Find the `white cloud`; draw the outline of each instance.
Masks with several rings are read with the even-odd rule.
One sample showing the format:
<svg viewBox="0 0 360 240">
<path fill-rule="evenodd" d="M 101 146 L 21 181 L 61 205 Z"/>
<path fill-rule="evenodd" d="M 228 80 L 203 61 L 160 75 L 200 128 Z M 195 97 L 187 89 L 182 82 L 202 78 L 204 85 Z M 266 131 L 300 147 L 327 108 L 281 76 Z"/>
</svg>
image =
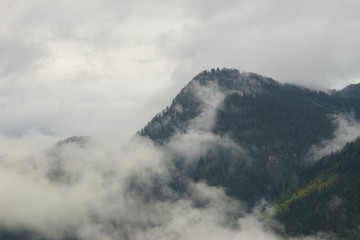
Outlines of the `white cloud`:
<svg viewBox="0 0 360 240">
<path fill-rule="evenodd" d="M 334 133 L 334 137 L 330 139 L 324 139 L 321 144 L 310 147 L 312 148 L 309 150 L 308 157 L 312 160 L 317 160 L 324 156 L 336 151 L 340 150 L 344 147 L 346 143 L 353 141 L 360 136 L 360 123 L 356 120 L 352 114 L 339 114 L 333 116 L 333 122 L 337 125 L 336 129 Z"/>
<path fill-rule="evenodd" d="M 272 231 L 257 208 L 252 214 L 246 214 L 240 202 L 227 196 L 222 188 L 208 186 L 204 183 L 187 182 L 187 194 L 182 197 L 163 184 L 159 186 L 167 198 L 160 200 L 145 198 L 153 186 L 152 178 L 157 177 L 157 182 L 166 183 L 170 180 L 168 154 L 160 148 L 154 146 L 151 140 L 135 137 L 121 150 L 92 139 L 80 144 L 71 141 L 66 144 L 58 144 L 41 151 L 21 152 L 0 157 L 0 189 L 2 196 L 0 203 L 0 227 L 12 230 L 25 229 L 53 239 L 59 239 L 65 236 L 75 236 L 81 239 L 117 239 L 121 238 L 136 239 L 237 239 L 245 238 L 270 240 L 283 238 Z M 3 142 L 11 145 L 8 139 L 2 138 Z M 33 137 L 39 141 L 40 137 Z"/>
<path fill-rule="evenodd" d="M 172 66 L 168 60 L 156 54 L 154 39 L 160 34 L 180 24 L 173 12 L 164 11 L 168 6 L 152 8 L 152 3 L 142 5 L 138 2 L 116 1 L 106 1 L 52 2 L 37 0 L 30 2 L 20 2 L 2 1 L 3 8 L 1 8 L 2 32 L 0 39 L 0 47 L 3 53 L 0 58 L 0 92 L 1 114 L 3 123 L 1 131 L 5 134 L 16 132 L 19 136 L 31 128 L 35 128 L 47 134 L 55 134 L 59 137 L 76 134 L 93 135 L 114 135 L 114 127 L 120 132 L 113 138 L 123 142 L 139 129 L 157 112 L 167 104 L 163 103 L 153 106 L 148 104 L 149 100 L 166 82 L 170 77 Z M 142 8 L 153 9 L 150 14 L 144 14 Z M 167 22 L 167 18 L 174 19 Z M 152 14 L 156 14 L 155 19 Z"/>
<path fill-rule="evenodd" d="M 229 138 L 216 135 L 212 133 L 212 129 L 215 123 L 217 110 L 221 105 L 225 97 L 225 92 L 228 91 L 223 89 L 215 82 L 210 81 L 203 85 L 195 81 L 189 85 L 188 90 L 192 92 L 199 102 L 201 110 L 199 115 L 189 121 L 189 123 L 186 129 L 181 129 L 173 135 L 165 146 L 168 151 L 175 156 L 181 157 L 190 162 L 197 160 L 202 156 L 204 156 L 210 149 L 221 146 L 235 151 L 239 153 L 244 153 L 244 150 Z M 181 106 L 176 107 L 181 110 Z"/>
<path fill-rule="evenodd" d="M 277 1 L 227 1 L 219 3 L 215 1 L 98 1 L 18 1 L 0 0 L 0 123 L 0 191 L 2 195 L 0 202 L 0 222 L 2 226 L 23 227 L 56 237 L 72 231 L 84 239 L 111 239 L 120 234 L 128 234 L 136 238 L 190 239 L 197 237 L 239 239 L 243 238 L 274 239 L 278 237 L 251 217 L 239 220 L 244 227 L 240 231 L 222 227 L 217 220 L 225 216 L 216 209 L 234 209 L 235 204 L 224 195 L 221 189 L 213 189 L 200 184 L 194 186 L 194 192 L 210 199 L 211 204 L 205 210 L 191 207 L 192 199 L 179 199 L 174 202 L 143 204 L 140 199 L 125 194 L 126 178 L 135 171 L 145 184 L 152 173 L 165 180 L 170 176 L 163 165 L 164 153 L 147 141 L 136 139 L 122 152 L 117 147 L 143 126 L 154 114 L 167 105 L 179 90 L 198 72 L 213 67 L 233 67 L 274 77 L 279 80 L 307 84 L 317 87 L 340 87 L 359 79 L 359 31 L 359 1 Z M 174 148 L 181 152 L 186 147 L 191 157 L 202 153 L 218 139 L 204 131 L 210 129 L 216 108 L 223 96 L 205 91 L 205 98 L 212 101 L 204 113 L 193 121 L 187 134 L 173 139 Z M 73 135 L 92 135 L 96 141 L 91 148 L 80 149 L 68 147 L 56 158 L 43 151 L 58 139 Z M 45 173 L 57 161 L 63 161 L 63 171 L 77 179 L 69 184 L 51 182 Z M 184 141 L 198 144 L 184 145 Z M 110 222 L 122 225 L 111 226 Z"/>
<path fill-rule="evenodd" d="M 0 166 L 1 178 L 0 188 L 4 197 L 0 201 L 1 216 L 0 221 L 1 226 L 13 229 L 24 228 L 57 238 L 62 236 L 66 232 L 76 231 L 73 234 L 80 235 L 94 226 L 94 232 L 98 227 L 103 228 L 111 225 L 110 221 L 121 221 L 123 217 L 125 222 L 135 221 L 134 225 L 141 223 L 141 211 L 136 209 L 139 200 L 126 197 L 128 179 L 132 172 L 137 173 L 145 183 L 152 174 L 166 174 L 162 161 L 161 152 L 154 149 L 151 142 L 135 138 L 126 148 L 121 151 L 114 149 L 103 149 L 93 142 L 83 148 L 71 143 L 51 148 L 47 152 L 24 153 L 20 156 L 9 155 L 2 157 Z M 59 170 L 69 181 L 57 178 L 49 178 L 52 169 Z M 84 239 L 97 239 L 90 236 L 84 236 Z M 135 215 L 130 216 L 133 210 Z"/>
<path fill-rule="evenodd" d="M 1 0 L 1 28 L 0 47 L 3 53 L 0 57 L 0 109 L 13 110 L 2 116 L 2 122 L 11 122 L 11 115 L 20 116 L 25 122 L 28 116 L 31 122 L 7 125 L 2 124 L 2 132 L 7 134 L 17 127 L 18 135 L 41 124 L 44 132 L 55 132 L 51 129 L 62 129 L 56 134 L 60 137 L 68 134 L 74 130 L 69 121 L 61 120 L 59 116 L 43 118 L 47 113 L 22 115 L 22 106 L 32 110 L 39 100 L 45 102 L 56 112 L 58 105 L 72 105 L 66 112 L 68 118 L 81 123 L 88 121 L 88 115 L 72 114 L 72 109 L 81 109 L 84 105 L 96 103 L 92 111 L 96 112 L 104 108 L 110 110 L 102 119 L 97 113 L 92 116 L 92 124 L 86 124 L 85 131 L 112 134 L 113 127 L 102 126 L 103 121 L 114 117 L 116 111 L 119 115 L 117 127 L 121 133 L 116 138 L 126 139 L 143 126 L 156 112 L 165 107 L 184 85 L 200 71 L 214 67 L 234 67 L 247 71 L 253 71 L 273 77 L 278 80 L 298 83 L 320 88 L 342 87 L 351 82 L 359 81 L 359 57 L 355 53 L 359 45 L 359 18 L 355 9 L 359 8 L 358 1 L 348 0 L 340 3 L 336 1 L 298 1 L 290 2 L 279 0 L 270 2 L 261 0 L 253 1 L 227 1 L 220 3 L 213 1 L 177 1 L 169 3 L 165 1 L 87 1 L 50 1 L 37 0 L 29 2 Z M 48 112 L 50 108 L 37 106 L 38 111 Z M 128 108 L 126 103 L 131 103 L 132 107 Z"/>
<path fill-rule="evenodd" d="M 353 55 L 355 49 L 358 49 L 359 33 L 356 29 L 360 26 L 360 20 L 354 9 L 359 8 L 359 3 L 355 1 L 338 2 L 332 1 L 268 1 L 260 0 L 256 1 L 226 1 L 221 4 L 217 4 L 205 2 L 199 7 L 192 5 L 187 7 L 197 21 L 192 32 L 176 48 L 179 54 L 176 72 L 186 79 L 205 68 L 222 66 L 235 67 L 241 70 L 257 72 L 274 78 L 283 82 L 290 82 L 320 88 L 344 87 L 356 78 L 358 82 L 360 74 L 356 67 L 359 63 L 360 59 Z M 191 54 L 179 55 L 184 52 Z M 186 73 L 181 73 L 184 69 Z"/>
</svg>

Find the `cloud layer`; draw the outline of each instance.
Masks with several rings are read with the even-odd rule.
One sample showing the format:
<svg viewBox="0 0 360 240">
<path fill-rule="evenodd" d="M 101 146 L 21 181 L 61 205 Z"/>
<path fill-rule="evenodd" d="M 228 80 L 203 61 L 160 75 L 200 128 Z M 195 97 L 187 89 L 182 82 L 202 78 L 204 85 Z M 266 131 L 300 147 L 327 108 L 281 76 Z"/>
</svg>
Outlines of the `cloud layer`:
<svg viewBox="0 0 360 240">
<path fill-rule="evenodd" d="M 359 81 L 359 71 L 360 59 L 358 55 L 360 37 L 359 30 L 360 18 L 356 11 L 360 6 L 357 0 L 335 1 L 291 1 L 277 0 L 269 2 L 262 0 L 225 1 L 220 3 L 213 1 L 146 1 L 79 1 L 75 2 L 34 0 L 30 2 L 1 0 L 0 17 L 1 24 L 0 47 L 0 87 L 1 133 L 10 136 L 19 137 L 32 129 L 44 134 L 61 137 L 77 134 L 109 137 L 124 142 L 156 113 L 163 109 L 186 83 L 199 72 L 214 67 L 233 67 L 270 76 L 280 81 L 296 83 L 318 88 L 338 88 Z"/>
<path fill-rule="evenodd" d="M 188 182 L 185 196 L 173 191 L 166 184 L 170 179 L 171 160 L 167 158 L 168 154 L 148 140 L 135 136 L 123 149 L 105 148 L 90 139 L 74 138 L 32 154 L 2 156 L 0 163 L 0 190 L 2 194 L 0 205 L 0 227 L 12 230 L 26 229 L 38 235 L 54 239 L 65 237 L 75 237 L 81 239 L 192 239 L 257 239 L 261 240 L 284 239 L 281 235 L 276 234 L 270 227 L 277 224 L 264 217 L 275 211 L 264 202 L 247 214 L 241 203 L 228 197 L 222 188 L 210 187 L 203 183 Z M 158 199 L 153 187 L 164 196 Z M 308 239 L 327 239 L 319 235 Z"/>
<path fill-rule="evenodd" d="M 226 195 L 224 189 L 217 187 L 211 187 L 202 182 L 193 182 L 189 179 L 180 179 L 185 186 L 183 192 L 174 190 L 168 183 L 172 181 L 174 171 L 173 158 L 180 157 L 190 162 L 206 154 L 210 149 L 219 145 L 237 153 L 244 154 L 244 150 L 229 139 L 220 137 L 211 133 L 216 111 L 225 96 L 216 84 L 210 83 L 206 85 L 194 85 L 191 89 L 202 104 L 201 114 L 191 120 L 186 130 L 176 133 L 164 146 L 157 146 L 149 139 L 135 136 L 121 148 L 100 138 L 73 137 L 54 143 L 55 139 L 35 131 L 30 131 L 18 138 L 2 135 L 1 139 L 4 147 L 0 153 L 0 191 L 2 195 L 0 202 L 0 229 L 7 229 L 11 231 L 27 230 L 36 235 L 52 239 L 61 239 L 65 237 L 74 237 L 78 239 L 132 239 L 136 240 L 151 239 L 257 239 L 261 240 L 290 239 L 274 231 L 273 226 L 281 231 L 281 226 L 270 218 L 275 210 L 264 202 L 250 211 L 241 202 Z M 306 239 L 329 239 L 328 235 L 320 234 Z M 212 96 L 212 101 L 206 101 Z"/>
<path fill-rule="evenodd" d="M 329 139 L 325 139 L 318 145 L 312 146 L 308 153 L 308 157 L 311 161 L 318 160 L 322 157 L 331 153 L 341 150 L 345 145 L 345 144 L 355 140 L 356 138 L 360 136 L 360 123 L 354 118 L 353 114 L 337 114 L 332 117 L 333 121 L 336 126 L 336 130 L 335 130 L 333 138 Z"/>
<path fill-rule="evenodd" d="M 119 147 L 168 103 L 188 81 L 200 71 L 214 67 L 233 67 L 270 76 L 278 80 L 320 88 L 342 87 L 347 84 L 359 81 L 360 49 L 360 31 L 359 2 L 354 0 L 339 1 L 247 1 L 158 1 L 95 0 L 85 1 L 47 1 L 43 0 L 21 1 L 0 0 L 0 193 L 0 226 L 12 229 L 28 229 L 52 238 L 74 235 L 82 239 L 198 239 L 204 237 L 211 239 L 281 239 L 261 221 L 257 212 L 245 215 L 240 203 L 227 197 L 222 189 L 209 187 L 202 183 L 188 183 L 189 192 L 187 197 L 180 197 L 161 183 L 161 191 L 167 198 L 163 201 L 144 201 L 144 193 L 131 188 L 132 181 L 150 190 L 154 176 L 160 183 L 169 181 L 169 154 L 145 139 L 134 138 L 122 148 Z M 223 96 L 211 88 L 199 90 L 198 95 L 213 100 L 201 115 L 191 123 L 187 132 L 174 137 L 168 147 L 172 152 L 189 150 L 189 159 L 197 157 L 220 140 L 205 132 L 210 129 L 215 111 Z M 84 146 L 71 142 L 64 145 L 53 145 L 57 140 L 73 135 L 90 135 L 92 140 Z M 353 122 L 340 120 L 345 128 Z M 235 147 L 229 140 L 222 143 Z"/>
</svg>

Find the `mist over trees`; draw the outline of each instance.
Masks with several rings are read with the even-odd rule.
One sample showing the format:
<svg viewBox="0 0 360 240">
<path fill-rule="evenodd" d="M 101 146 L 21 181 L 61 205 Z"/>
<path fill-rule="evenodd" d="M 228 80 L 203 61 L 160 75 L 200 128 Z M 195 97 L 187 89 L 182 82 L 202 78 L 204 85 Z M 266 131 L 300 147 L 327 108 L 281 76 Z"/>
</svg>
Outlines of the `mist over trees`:
<svg viewBox="0 0 360 240">
<path fill-rule="evenodd" d="M 121 149 L 102 144 L 89 137 L 74 136 L 59 141 L 45 151 L 17 156 L 1 156 L 0 161 L 0 188 L 4 196 L 0 202 L 0 239 L 197 239 L 202 238 L 235 239 L 330 239 L 358 239 L 359 233 L 360 216 L 358 205 L 360 198 L 359 186 L 360 122 L 360 98 L 359 85 L 351 85 L 340 91 L 322 92 L 288 84 L 282 84 L 268 77 L 226 68 L 204 71 L 193 78 L 173 100 L 171 104 L 158 114 Z"/>
<path fill-rule="evenodd" d="M 213 83 L 217 84 L 224 97 L 216 107 L 216 116 L 211 131 L 214 135 L 229 139 L 240 148 L 237 148 L 215 143 L 197 161 L 190 163 L 191 166 L 180 166 L 185 175 L 196 181 L 206 181 L 210 186 L 223 186 L 228 195 L 246 202 L 251 208 L 263 198 L 269 201 L 279 202 L 279 198 L 284 200 L 309 183 L 310 179 L 304 179 L 304 171 L 310 171 L 308 167 L 316 167 L 327 158 L 319 159 L 319 153 L 323 150 L 323 155 L 342 148 L 347 141 L 353 141 L 360 133 L 359 123 L 360 99 L 359 85 L 352 85 L 342 90 L 329 93 L 315 91 L 289 84 L 281 84 L 269 78 L 253 73 L 241 73 L 235 69 L 213 69 L 199 74 L 180 93 L 166 110 L 152 119 L 146 127 L 140 131 L 141 135 L 148 136 L 157 143 L 165 146 L 178 134 L 187 133 L 186 127 L 200 114 L 198 110 L 202 103 L 196 97 L 199 92 L 190 87 L 195 84 L 208 88 Z M 339 233 L 351 237 L 354 233 L 359 220 L 348 222 L 335 220 L 342 210 L 330 215 L 318 214 L 314 219 L 314 211 L 301 205 L 309 197 L 308 206 L 314 202 L 319 206 L 324 206 L 325 199 L 334 198 L 331 194 L 318 193 L 312 190 L 310 195 L 305 198 L 297 198 L 290 208 L 297 208 L 297 215 L 280 207 L 278 220 L 286 225 L 286 232 L 294 235 L 301 234 L 313 234 L 319 231 Z M 330 182 L 321 187 L 322 192 L 335 186 L 340 190 L 349 184 L 345 180 L 336 178 L 336 182 Z M 355 208 L 357 197 L 353 197 L 347 207 L 345 212 Z M 299 227 L 298 216 L 302 213 L 309 212 L 307 217 L 302 216 L 305 226 Z M 329 175 L 328 171 L 322 168 L 313 178 Z M 359 216 L 355 213 L 341 218 L 355 219 Z M 346 188 L 355 189 L 357 186 L 355 181 Z M 311 224 L 318 218 L 326 218 L 316 224 Z M 291 216 L 293 226 L 287 222 Z M 339 154 L 332 158 L 343 158 Z M 357 191 L 353 191 L 354 196 L 358 195 Z M 331 149 L 323 149 L 331 145 Z M 197 110 L 191 112 L 186 109 Z M 180 108 L 182 112 L 176 110 Z"/>
</svg>

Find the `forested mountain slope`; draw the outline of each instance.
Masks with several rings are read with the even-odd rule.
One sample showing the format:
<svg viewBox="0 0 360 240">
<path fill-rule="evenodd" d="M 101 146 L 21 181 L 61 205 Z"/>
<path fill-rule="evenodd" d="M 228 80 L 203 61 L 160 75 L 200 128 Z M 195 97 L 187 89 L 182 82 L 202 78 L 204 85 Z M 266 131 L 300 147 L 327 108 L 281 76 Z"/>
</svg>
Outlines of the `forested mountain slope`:
<svg viewBox="0 0 360 240">
<path fill-rule="evenodd" d="M 71 137 L 60 141 L 37 157 L 26 157 L 27 168 L 20 168 L 20 173 L 3 159 L 5 167 L 12 171 L 9 179 L 22 180 L 23 170 L 30 176 L 31 185 L 46 197 L 44 203 L 49 199 L 66 211 L 75 211 L 69 216 L 48 207 L 56 216 L 38 209 L 43 215 L 41 224 L 30 217 L 24 220 L 20 217 L 20 223 L 0 222 L 0 240 L 37 239 L 96 239 L 103 235 L 105 239 L 159 239 L 188 239 L 188 229 L 201 236 L 196 228 L 200 227 L 205 233 L 209 232 L 208 225 L 235 239 L 245 229 L 241 227 L 242 219 L 257 231 L 271 239 L 290 239 L 302 236 L 316 236 L 322 232 L 339 239 L 359 239 L 360 204 L 360 84 L 353 84 L 339 91 L 317 91 L 294 85 L 280 83 L 268 77 L 226 68 L 206 71 L 199 74 L 184 87 L 168 107 L 157 115 L 121 150 L 113 152 L 98 146 L 88 137 Z M 274 210 L 257 219 L 263 212 L 256 209 L 264 202 L 272 206 Z M 16 216 L 12 220 L 19 220 Z"/>
<path fill-rule="evenodd" d="M 302 171 L 299 177 L 301 186 L 297 189 L 284 194 L 279 202 L 277 218 L 284 224 L 287 232 L 294 235 L 299 234 L 313 234 L 320 231 L 325 232 L 332 232 L 337 234 L 344 239 L 359 239 L 360 235 L 360 158 L 360 137 L 355 141 L 347 144 L 341 151 L 328 155 Z"/>
<path fill-rule="evenodd" d="M 175 98 L 171 105 L 155 117 L 140 131 L 140 135 L 149 137 L 157 143 L 173 151 L 174 142 L 197 139 L 197 143 L 203 141 L 202 145 L 207 145 L 202 152 L 190 161 L 186 160 L 186 149 L 180 153 L 175 151 L 174 160 L 187 162 L 186 174 L 197 181 L 204 180 L 211 185 L 219 185 L 225 187 L 228 193 L 252 205 L 261 198 L 271 199 L 280 194 L 287 185 L 297 186 L 299 172 L 318 157 L 314 150 L 314 146 L 323 146 L 326 139 L 336 139 L 336 131 L 340 126 L 339 122 L 344 118 L 359 119 L 360 107 L 360 93 L 358 85 L 352 85 L 341 91 L 333 91 L 329 94 L 321 91 L 314 91 L 294 85 L 278 83 L 270 78 L 252 73 L 242 73 L 234 69 L 215 69 L 198 74 Z M 213 142 L 200 136 L 206 132 L 210 132 L 213 138 L 223 139 Z M 229 141 L 233 144 L 223 144 Z"/>
</svg>

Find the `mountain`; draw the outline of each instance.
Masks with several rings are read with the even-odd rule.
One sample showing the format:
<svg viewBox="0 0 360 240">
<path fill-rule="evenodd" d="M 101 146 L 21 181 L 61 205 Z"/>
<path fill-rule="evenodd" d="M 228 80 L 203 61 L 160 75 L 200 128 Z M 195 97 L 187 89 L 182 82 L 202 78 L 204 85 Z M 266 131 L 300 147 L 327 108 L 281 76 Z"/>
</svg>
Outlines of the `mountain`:
<svg viewBox="0 0 360 240">
<path fill-rule="evenodd" d="M 294 235 L 299 234 L 313 234 L 320 231 L 336 233 L 344 239 L 359 239 L 360 235 L 360 179 L 359 175 L 360 169 L 360 137 L 353 142 L 349 143 L 341 150 L 324 157 L 302 171 L 299 177 L 301 186 L 288 194 L 279 201 L 277 219 L 284 224 L 287 232 Z"/>
<path fill-rule="evenodd" d="M 325 231 L 345 235 L 352 239 L 358 233 L 354 230 L 359 221 L 359 216 L 357 208 L 359 193 L 358 177 L 356 173 L 358 156 L 352 155 L 351 159 L 341 160 L 348 150 L 349 145 L 340 153 L 329 155 L 333 151 L 340 150 L 346 142 L 354 140 L 360 133 L 358 122 L 360 118 L 360 84 L 349 86 L 340 91 L 325 92 L 312 90 L 291 84 L 282 84 L 270 78 L 253 73 L 242 73 L 235 69 L 213 69 L 199 74 L 175 97 L 170 106 L 156 116 L 138 133 L 145 136 L 172 152 L 174 161 L 182 178 L 189 178 L 195 181 L 205 181 L 212 186 L 223 186 L 227 194 L 247 203 L 250 208 L 257 204 L 263 198 L 269 201 L 280 203 L 276 217 L 286 228 L 286 233 L 294 235 L 311 234 L 317 231 Z M 189 160 L 188 152 L 193 151 L 191 147 L 178 150 L 175 146 L 190 140 L 192 146 L 199 145 L 201 153 Z M 325 206 L 336 200 L 347 202 L 335 211 L 327 214 Z M 347 165 L 352 172 L 341 174 L 337 171 Z M 304 197 L 293 197 L 304 191 L 312 192 Z M 204 136 L 210 133 L 214 140 L 209 140 Z M 355 148 L 360 149 L 358 144 L 354 143 Z M 347 130 L 348 135 L 341 133 Z M 348 197 L 352 191 L 354 196 Z M 317 218 L 318 224 L 313 224 Z M 324 194 L 323 190 L 330 191 Z M 207 145 L 205 149 L 200 148 Z"/>
<path fill-rule="evenodd" d="M 155 117 L 140 131 L 139 135 L 149 137 L 157 144 L 171 147 L 179 136 L 190 134 L 195 131 L 202 132 L 210 132 L 215 136 L 231 141 L 242 150 L 230 149 L 220 143 L 208 150 L 191 164 L 186 171 L 189 176 L 196 180 L 205 180 L 211 185 L 219 185 L 227 188 L 227 193 L 244 201 L 251 205 L 263 197 L 268 199 L 278 195 L 283 191 L 284 183 L 296 186 L 298 182 L 298 175 L 304 166 L 311 162 L 310 150 L 312 146 L 320 145 L 324 139 L 334 138 L 339 114 L 353 114 L 355 119 L 359 119 L 360 108 L 359 103 L 359 95 L 349 94 L 354 91 L 342 91 L 329 94 L 319 91 L 314 91 L 294 85 L 279 83 L 270 78 L 252 73 L 242 73 L 234 69 L 213 69 L 199 74 L 175 97 L 171 105 Z M 211 126 L 203 129 L 207 121 L 211 121 Z M 178 153 L 174 158 L 179 159 L 185 158 Z M 201 120 L 203 125 L 193 124 Z M 289 179 L 293 181 L 284 181 Z"/>
<path fill-rule="evenodd" d="M 143 128 L 136 135 L 152 143 L 154 147 L 167 158 L 161 167 L 166 168 L 166 176 L 156 173 L 144 177 L 140 175 L 150 171 L 146 165 L 140 173 L 129 174 L 125 184 L 111 188 L 111 192 L 116 194 L 109 197 L 111 203 L 117 202 L 116 197 L 123 196 L 115 191 L 124 189 L 125 200 L 140 202 L 144 207 L 154 202 L 167 204 L 191 198 L 191 184 L 196 183 L 223 188 L 226 195 L 241 202 L 244 209 L 249 214 L 264 200 L 274 207 L 274 214 L 263 214 L 273 222 L 279 222 L 283 229 L 276 224 L 272 226 L 283 237 L 315 235 L 320 232 L 330 233 L 337 239 L 359 239 L 360 214 L 359 210 L 360 194 L 360 161 L 360 84 L 353 84 L 339 91 L 317 91 L 295 85 L 279 83 L 271 78 L 257 74 L 222 68 L 203 71 L 192 79 L 173 100 L 171 104 L 158 114 Z M 46 152 L 48 162 L 44 171 L 49 183 L 65 188 L 79 182 L 84 174 L 83 167 L 88 171 L 93 168 L 99 169 L 97 173 L 110 184 L 120 179 L 111 168 L 107 169 L 100 164 L 82 163 L 82 156 L 93 147 L 90 138 L 74 136 L 60 141 Z M 132 218 L 127 222 L 118 222 L 118 218 L 123 220 L 124 216 L 117 216 L 103 228 L 110 228 L 113 233 L 117 227 L 125 231 L 120 235 L 127 239 L 132 239 L 125 230 L 136 224 L 139 229 L 145 229 L 143 221 L 137 222 Z M 28 229 L 22 230 L 5 229 L 0 229 L 0 239 L 45 239 Z M 208 200 L 198 197 L 190 204 L 199 209 L 205 208 Z M 161 225 L 146 215 L 145 220 L 153 227 L 157 228 Z M 95 223 L 101 222 L 100 213 L 90 215 Z M 227 214 L 236 220 L 242 213 L 232 212 Z M 89 153 L 96 156 L 102 151 L 96 149 Z M 68 239 L 76 238 L 76 233 L 69 232 Z"/>
<path fill-rule="evenodd" d="M 341 90 L 340 93 L 344 94 L 345 95 L 356 97 L 358 97 L 360 94 L 360 84 L 350 84 L 350 85 Z"/>
</svg>

